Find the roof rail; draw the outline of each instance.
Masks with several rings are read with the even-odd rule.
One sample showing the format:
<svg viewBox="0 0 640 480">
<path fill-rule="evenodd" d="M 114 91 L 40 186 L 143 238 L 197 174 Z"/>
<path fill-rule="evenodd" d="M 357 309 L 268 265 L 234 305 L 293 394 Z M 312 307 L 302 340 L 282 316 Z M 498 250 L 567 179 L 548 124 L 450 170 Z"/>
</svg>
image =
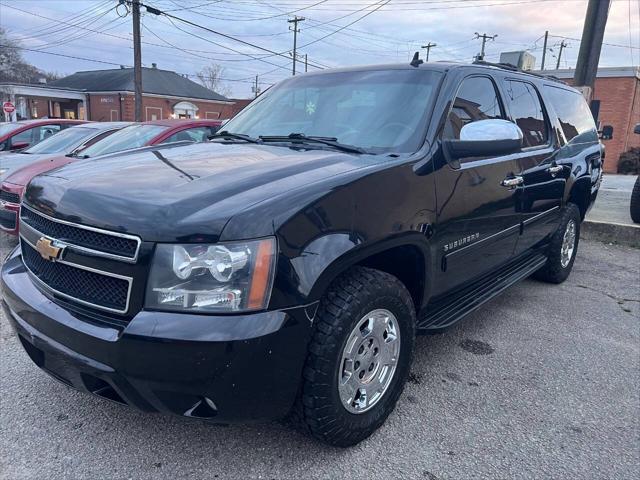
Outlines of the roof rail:
<svg viewBox="0 0 640 480">
<path fill-rule="evenodd" d="M 489 62 L 482 60 L 474 60 L 473 63 L 474 64 L 478 65 L 491 66 L 507 70 L 514 71 L 520 71 L 520 69 L 516 66 L 512 64 L 508 63 L 499 63 Z"/>
<path fill-rule="evenodd" d="M 559 83 L 566 84 L 566 82 L 559 78 L 552 75 L 546 75 L 529 71 L 524 71 L 520 69 L 516 66 L 512 64 L 508 63 L 497 63 L 489 62 L 482 60 L 474 60 L 473 64 L 477 65 L 490 66 L 500 68 L 505 70 L 518 72 L 554 81 Z"/>
</svg>

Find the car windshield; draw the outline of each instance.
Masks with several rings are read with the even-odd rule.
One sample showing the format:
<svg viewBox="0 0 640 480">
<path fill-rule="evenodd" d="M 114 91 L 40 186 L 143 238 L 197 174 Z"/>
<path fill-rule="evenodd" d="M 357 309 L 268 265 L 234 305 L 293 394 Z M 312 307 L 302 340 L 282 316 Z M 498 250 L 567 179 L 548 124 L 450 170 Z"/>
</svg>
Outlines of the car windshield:
<svg viewBox="0 0 640 480">
<path fill-rule="evenodd" d="M 65 154 L 70 152 L 89 138 L 97 133 L 97 129 L 78 126 L 65 129 L 40 142 L 32 147 L 27 149 L 22 153 L 33 154 L 45 154 L 58 153 Z"/>
<path fill-rule="evenodd" d="M 413 69 L 409 70 L 397 69 L 329 73 L 314 75 L 303 75 L 286 80 L 259 97 L 225 125 L 222 129 L 235 134 L 243 134 L 255 138 L 262 136 L 285 136 L 296 134 L 334 138 L 340 143 L 363 148 L 372 153 L 399 152 L 413 152 L 420 148 L 428 115 L 428 107 L 434 95 L 441 74 L 433 71 Z"/>
<path fill-rule="evenodd" d="M 169 127 L 158 125 L 130 125 L 100 141 L 82 151 L 81 156 L 88 157 L 93 157 L 107 154 L 129 149 L 138 148 L 146 145 L 155 137 L 164 131 L 166 131 Z"/>
<path fill-rule="evenodd" d="M 0 124 L 0 136 L 3 136 L 14 131 L 23 126 L 22 124 L 14 123 L 4 123 Z"/>
</svg>

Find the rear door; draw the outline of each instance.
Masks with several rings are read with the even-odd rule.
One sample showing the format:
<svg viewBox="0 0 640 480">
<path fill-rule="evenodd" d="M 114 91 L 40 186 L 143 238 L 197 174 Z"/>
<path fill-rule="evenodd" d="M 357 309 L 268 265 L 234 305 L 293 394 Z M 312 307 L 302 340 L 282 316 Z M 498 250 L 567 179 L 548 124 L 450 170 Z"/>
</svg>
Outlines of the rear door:
<svg viewBox="0 0 640 480">
<path fill-rule="evenodd" d="M 515 154 L 488 158 L 464 158 L 454 162 L 448 162 L 435 170 L 434 175 L 437 203 L 437 220 L 435 241 L 441 256 L 441 273 L 434 287 L 434 294 L 441 293 L 492 270 L 507 262 L 513 254 L 520 228 L 521 218 L 517 205 L 520 187 L 504 185 L 504 179 L 518 179 L 520 167 Z M 443 129 L 441 139 L 458 139 L 463 126 L 474 121 L 492 118 L 506 119 L 506 114 L 495 81 L 489 76 L 479 74 L 468 76 L 461 80 Z"/>
<path fill-rule="evenodd" d="M 522 177 L 524 181 L 518 200 L 518 209 L 522 213 L 523 229 L 517 244 L 516 253 L 521 253 L 546 239 L 557 228 L 566 181 L 570 169 L 557 162 L 558 140 L 553 134 L 547 110 L 543 106 L 540 93 L 533 83 L 521 78 L 505 78 L 502 83 L 509 118 L 519 126 L 524 136 L 524 144 L 518 159 Z"/>
</svg>

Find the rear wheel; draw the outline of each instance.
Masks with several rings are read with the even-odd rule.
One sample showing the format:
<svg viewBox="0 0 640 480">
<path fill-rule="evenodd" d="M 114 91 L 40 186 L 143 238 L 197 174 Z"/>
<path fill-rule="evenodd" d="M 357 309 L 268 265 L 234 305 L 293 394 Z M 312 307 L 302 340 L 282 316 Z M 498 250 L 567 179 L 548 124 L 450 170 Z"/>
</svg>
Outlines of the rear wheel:
<svg viewBox="0 0 640 480">
<path fill-rule="evenodd" d="M 563 210 L 558 228 L 551 238 L 548 248 L 548 254 L 547 263 L 533 275 L 537 279 L 551 283 L 563 283 L 570 274 L 576 256 L 579 242 L 581 219 L 579 208 L 574 204 L 568 204 Z"/>
<path fill-rule="evenodd" d="M 393 409 L 404 387 L 411 363 L 415 336 L 415 311 L 409 292 L 398 279 L 384 272 L 362 267 L 355 267 L 335 281 L 321 302 L 305 366 L 301 400 L 303 422 L 312 435 L 329 444 L 344 447 L 353 445 L 365 439 L 381 426 Z"/>
<path fill-rule="evenodd" d="M 638 176 L 635 182 L 632 192 L 631 196 L 630 209 L 630 215 L 634 223 L 640 223 L 640 176 Z"/>
</svg>

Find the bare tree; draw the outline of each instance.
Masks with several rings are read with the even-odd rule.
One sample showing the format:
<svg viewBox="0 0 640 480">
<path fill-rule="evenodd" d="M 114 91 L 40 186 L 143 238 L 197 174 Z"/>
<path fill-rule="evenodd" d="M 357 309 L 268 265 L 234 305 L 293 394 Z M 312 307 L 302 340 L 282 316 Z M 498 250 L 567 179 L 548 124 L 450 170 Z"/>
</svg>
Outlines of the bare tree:
<svg viewBox="0 0 640 480">
<path fill-rule="evenodd" d="M 231 94 L 231 90 L 229 86 L 224 84 L 221 78 L 225 69 L 217 64 L 212 64 L 205 67 L 196 74 L 197 77 L 202 85 L 208 89 L 224 96 L 228 96 Z"/>
<path fill-rule="evenodd" d="M 21 44 L 17 41 L 9 38 L 5 30 L 0 27 L 0 81 L 27 83 L 38 83 L 43 78 L 50 81 L 61 77 L 57 72 L 46 72 L 41 70 L 25 61 L 21 53 Z"/>
</svg>

